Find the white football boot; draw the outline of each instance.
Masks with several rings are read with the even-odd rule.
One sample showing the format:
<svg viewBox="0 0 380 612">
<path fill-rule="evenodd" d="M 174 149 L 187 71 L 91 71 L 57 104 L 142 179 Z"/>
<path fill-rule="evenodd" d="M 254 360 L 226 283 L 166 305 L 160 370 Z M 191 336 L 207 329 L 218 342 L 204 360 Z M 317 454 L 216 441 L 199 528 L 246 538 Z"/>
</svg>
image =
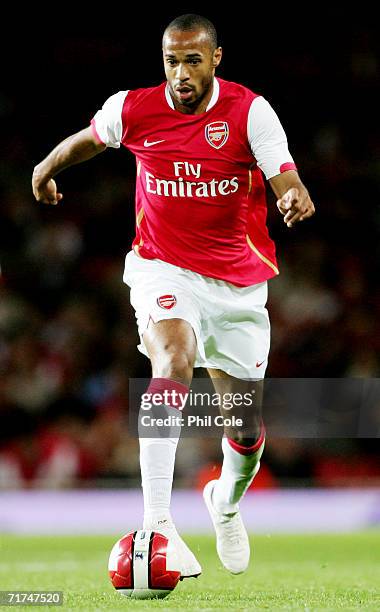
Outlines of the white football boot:
<svg viewBox="0 0 380 612">
<path fill-rule="evenodd" d="M 180 536 L 177 531 L 171 519 L 169 520 L 167 516 L 163 517 L 158 516 L 151 519 L 144 520 L 143 529 L 155 531 L 162 534 L 171 539 L 176 549 L 180 566 L 178 569 L 181 571 L 181 576 L 180 580 L 183 580 L 184 578 L 197 577 L 201 574 L 202 570 L 201 566 L 192 552 Z"/>
<path fill-rule="evenodd" d="M 206 484 L 203 493 L 204 499 L 215 529 L 217 541 L 217 549 L 218 555 L 222 563 L 227 570 L 234 574 L 239 574 L 245 571 L 248 567 L 250 556 L 250 548 L 248 535 L 241 518 L 239 510 L 233 514 L 223 514 L 218 512 L 215 508 L 212 501 L 213 490 L 217 480 L 212 480 Z"/>
</svg>

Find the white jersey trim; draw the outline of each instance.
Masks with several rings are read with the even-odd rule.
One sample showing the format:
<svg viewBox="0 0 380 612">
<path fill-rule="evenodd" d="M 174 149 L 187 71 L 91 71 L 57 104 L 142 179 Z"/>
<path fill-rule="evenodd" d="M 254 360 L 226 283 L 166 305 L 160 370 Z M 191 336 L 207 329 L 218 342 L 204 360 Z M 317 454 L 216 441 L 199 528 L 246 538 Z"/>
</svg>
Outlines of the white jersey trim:
<svg viewBox="0 0 380 612">
<path fill-rule="evenodd" d="M 214 76 L 213 87 L 213 91 L 212 96 L 206 109 L 206 112 L 210 110 L 216 103 L 218 101 L 219 97 L 220 88 L 219 83 L 215 77 Z M 165 90 L 165 95 L 168 105 L 174 110 L 176 109 L 175 108 L 173 100 L 170 93 L 169 85 L 167 83 Z"/>
<path fill-rule="evenodd" d="M 122 121 L 122 112 L 125 99 L 128 94 L 129 90 L 121 91 L 109 97 L 103 105 L 103 107 L 94 116 L 93 121 L 96 132 L 98 136 L 107 147 L 120 148 L 123 130 Z"/>
<path fill-rule="evenodd" d="M 258 167 L 262 170 L 267 180 L 281 173 L 281 166 L 288 163 L 294 164 L 293 159 L 289 152 L 286 134 L 281 124 L 277 115 L 267 100 L 260 96 L 253 100 L 248 114 L 247 129 L 248 140 L 253 154 L 257 162 Z"/>
</svg>

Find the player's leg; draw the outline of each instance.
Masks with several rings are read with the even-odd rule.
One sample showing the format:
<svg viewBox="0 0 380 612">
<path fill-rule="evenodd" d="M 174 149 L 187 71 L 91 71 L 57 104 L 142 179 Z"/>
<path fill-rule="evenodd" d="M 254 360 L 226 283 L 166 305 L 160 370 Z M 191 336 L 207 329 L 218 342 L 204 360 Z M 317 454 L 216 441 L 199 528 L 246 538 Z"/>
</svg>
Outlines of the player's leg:
<svg viewBox="0 0 380 612">
<path fill-rule="evenodd" d="M 209 370 L 215 390 L 221 398 L 220 411 L 223 417 L 231 419 L 233 415 L 242 425 L 226 425 L 222 441 L 223 457 L 222 471 L 220 478 L 207 484 L 204 493 L 205 500 L 213 521 L 217 536 L 217 548 L 220 559 L 227 569 L 233 573 L 239 573 L 245 570 L 248 565 L 250 552 L 248 537 L 239 513 L 239 502 L 251 484 L 260 467 L 260 459 L 264 448 L 265 434 L 262 422 L 261 410 L 263 386 L 263 380 L 253 381 L 241 380 L 233 377 L 220 370 Z M 234 398 L 239 400 L 234 404 Z"/>
<path fill-rule="evenodd" d="M 140 437 L 140 461 L 144 502 L 144 528 L 164 533 L 175 539 L 180 558 L 182 578 L 201 574 L 201 568 L 193 554 L 176 532 L 170 513 L 170 505 L 176 450 L 181 427 L 174 427 L 171 432 L 161 431 L 157 437 Z M 148 328 L 144 333 L 143 338 L 152 366 L 152 378 L 147 393 L 160 394 L 165 398 L 173 398 L 181 394 L 186 397 L 191 382 L 197 346 L 193 329 L 187 321 L 175 318 L 156 322 L 150 321 Z M 168 413 L 175 413 L 178 409 L 178 401 L 167 399 L 166 406 Z"/>
<path fill-rule="evenodd" d="M 238 503 L 250 485 L 260 466 L 260 459 L 264 449 L 265 435 L 262 420 L 262 412 L 263 380 L 250 381 L 237 379 L 219 370 L 209 370 L 215 390 L 222 399 L 220 407 L 220 412 L 225 419 L 230 419 L 233 415 L 242 425 L 225 425 L 222 443 L 224 457 L 221 476 L 215 488 L 214 495 L 215 502 L 219 510 L 225 513 L 236 512 Z M 235 405 L 234 397 L 239 398 Z"/>
<path fill-rule="evenodd" d="M 167 390 L 167 398 L 172 395 L 172 391 L 187 394 L 191 382 L 196 350 L 196 342 L 193 331 L 189 323 L 181 319 L 169 319 L 154 323 L 150 321 L 149 325 L 143 336 L 145 346 L 148 352 L 152 367 L 152 377 L 147 393 L 162 395 Z M 169 511 L 176 450 L 181 428 L 177 428 L 172 432 L 162 428 L 156 437 L 142 437 L 140 431 L 140 459 L 143 491 L 144 497 L 144 527 L 158 521 L 163 525 L 171 520 Z M 168 411 L 175 412 L 179 409 L 171 404 L 167 404 Z"/>
<path fill-rule="evenodd" d="M 155 323 L 151 320 L 146 330 L 143 335 L 144 343 L 148 351 L 151 362 L 153 377 L 160 378 L 169 378 L 190 385 L 193 374 L 193 369 L 196 353 L 196 338 L 193 330 L 190 324 L 185 320 L 178 318 L 165 319 Z"/>
</svg>

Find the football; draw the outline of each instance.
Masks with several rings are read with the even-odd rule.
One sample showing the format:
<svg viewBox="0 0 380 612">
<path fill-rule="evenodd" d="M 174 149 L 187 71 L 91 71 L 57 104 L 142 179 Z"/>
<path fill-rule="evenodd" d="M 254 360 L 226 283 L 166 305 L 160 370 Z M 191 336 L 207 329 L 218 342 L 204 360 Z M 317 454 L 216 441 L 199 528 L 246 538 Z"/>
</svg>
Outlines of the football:
<svg viewBox="0 0 380 612">
<path fill-rule="evenodd" d="M 125 535 L 115 543 L 111 551 L 108 564 L 109 574 L 112 584 L 119 593 L 127 597 L 135 599 L 146 599 L 163 598 L 169 595 L 175 588 L 180 578 L 181 573 L 178 569 L 179 565 L 176 550 L 170 539 L 160 533 L 148 530 L 139 530 Z"/>
</svg>

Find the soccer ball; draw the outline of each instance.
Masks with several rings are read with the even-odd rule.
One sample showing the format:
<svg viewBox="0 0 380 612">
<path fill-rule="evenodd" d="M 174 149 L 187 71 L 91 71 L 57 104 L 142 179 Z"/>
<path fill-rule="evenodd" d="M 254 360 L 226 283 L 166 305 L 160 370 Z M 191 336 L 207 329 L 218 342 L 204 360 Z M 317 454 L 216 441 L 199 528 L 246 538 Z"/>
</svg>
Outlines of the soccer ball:
<svg viewBox="0 0 380 612">
<path fill-rule="evenodd" d="M 114 546 L 110 554 L 108 568 L 112 584 L 119 593 L 127 597 L 135 599 L 143 599 L 164 598 L 172 592 L 180 579 L 181 574 L 178 569 L 179 565 L 176 549 L 170 539 L 160 533 L 148 530 L 140 530 L 124 535 Z"/>
</svg>

